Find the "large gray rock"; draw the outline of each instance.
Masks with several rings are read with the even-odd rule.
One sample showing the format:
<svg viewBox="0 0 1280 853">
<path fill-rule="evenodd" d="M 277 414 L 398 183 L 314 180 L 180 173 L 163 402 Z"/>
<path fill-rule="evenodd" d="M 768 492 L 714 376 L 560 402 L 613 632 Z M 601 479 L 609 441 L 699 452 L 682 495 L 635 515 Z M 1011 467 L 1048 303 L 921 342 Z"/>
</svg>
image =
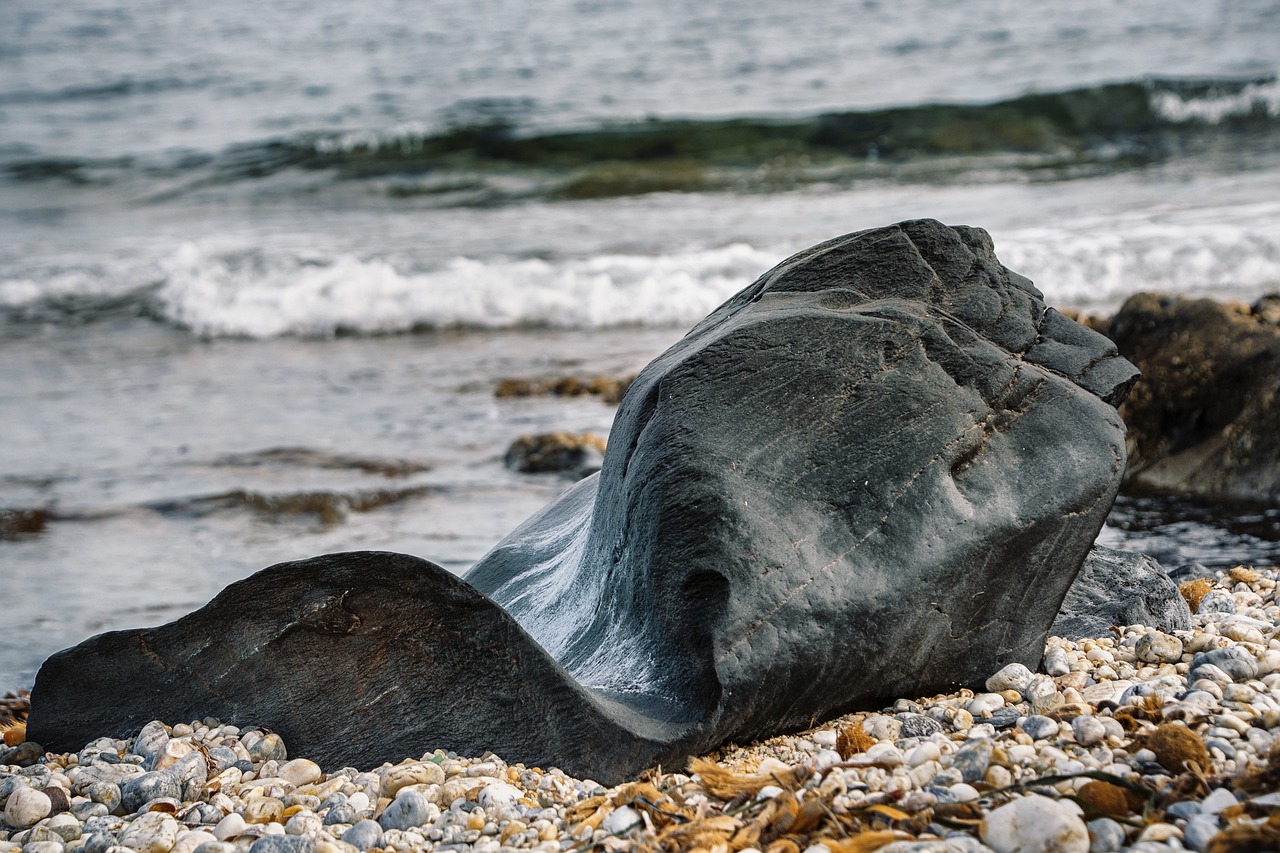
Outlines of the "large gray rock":
<svg viewBox="0 0 1280 853">
<path fill-rule="evenodd" d="M 29 733 L 51 749 L 162 717 L 218 716 L 272 726 L 294 750 L 329 764 L 370 764 L 441 747 L 463 751 L 492 749 L 509 760 L 562 767 L 609 783 L 659 761 L 670 764 L 723 743 L 770 735 L 896 696 L 926 694 L 978 682 L 1008 663 L 1038 664 L 1048 629 L 1113 501 L 1125 465 L 1124 428 L 1115 410 L 1137 374 L 1106 339 L 1047 308 L 1031 283 L 999 265 L 985 231 L 918 221 L 841 237 L 788 259 L 722 306 L 638 375 L 619 407 L 602 470 L 520 527 L 459 582 L 431 564 L 396 555 L 350 554 L 276 567 L 228 589 L 204 610 L 157 630 L 105 635 L 50 659 L 37 677 Z"/>
<path fill-rule="evenodd" d="M 1112 626 L 1142 625 L 1168 632 L 1191 629 L 1191 612 L 1177 585 L 1159 563 L 1150 556 L 1095 546 L 1086 559 L 1076 580 L 1067 593 L 1058 616 L 1050 629 L 1051 634 L 1072 640 L 1107 636 Z"/>
</svg>

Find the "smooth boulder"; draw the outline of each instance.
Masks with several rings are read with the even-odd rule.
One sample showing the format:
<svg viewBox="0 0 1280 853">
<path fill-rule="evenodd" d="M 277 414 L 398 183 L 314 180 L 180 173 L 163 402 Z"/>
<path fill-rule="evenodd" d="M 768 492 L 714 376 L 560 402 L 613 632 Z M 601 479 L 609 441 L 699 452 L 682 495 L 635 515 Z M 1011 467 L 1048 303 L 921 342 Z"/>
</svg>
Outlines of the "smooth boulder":
<svg viewBox="0 0 1280 853">
<path fill-rule="evenodd" d="M 1038 664 L 1050 626 L 1114 499 L 1125 466 L 1124 427 L 1115 410 L 1137 374 L 1106 339 L 1048 308 L 1031 282 L 999 265 L 986 232 L 923 220 L 847 235 L 787 259 L 723 305 L 638 375 L 620 404 L 600 473 L 583 480 L 505 539 L 461 581 L 426 561 L 390 553 L 339 554 L 271 568 L 228 588 L 201 611 L 158 629 L 109 633 L 51 657 L 36 677 L 30 733 L 52 749 L 72 749 L 88 735 L 123 734 L 154 718 L 187 719 L 208 716 L 269 726 L 320 764 L 366 766 L 435 749 L 483 752 L 615 783 L 655 763 L 675 764 L 725 743 L 768 736 L 901 695 L 927 694 L 981 681 L 1008 663 Z"/>
</svg>

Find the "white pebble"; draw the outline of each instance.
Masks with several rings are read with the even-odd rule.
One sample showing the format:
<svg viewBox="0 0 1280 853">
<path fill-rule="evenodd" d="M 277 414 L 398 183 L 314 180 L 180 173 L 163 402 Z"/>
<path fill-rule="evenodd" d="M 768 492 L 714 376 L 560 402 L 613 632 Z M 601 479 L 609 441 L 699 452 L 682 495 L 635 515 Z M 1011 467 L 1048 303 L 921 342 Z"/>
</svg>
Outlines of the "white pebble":
<svg viewBox="0 0 1280 853">
<path fill-rule="evenodd" d="M 983 820 L 980 829 L 981 839 L 997 853 L 1088 853 L 1090 843 L 1087 829 L 1081 817 L 1064 802 L 1037 795 L 1029 795 L 1015 800 L 990 812 Z"/>
<path fill-rule="evenodd" d="M 8 798 L 4 811 L 4 821 L 14 828 L 24 828 L 32 826 L 50 813 L 52 806 L 51 799 L 47 794 L 24 785 L 15 789 Z"/>
<path fill-rule="evenodd" d="M 295 787 L 300 787 L 311 784 L 319 780 L 323 774 L 319 765 L 312 761 L 304 758 L 298 758 L 289 761 L 279 768 L 278 775 L 287 781 Z"/>
</svg>

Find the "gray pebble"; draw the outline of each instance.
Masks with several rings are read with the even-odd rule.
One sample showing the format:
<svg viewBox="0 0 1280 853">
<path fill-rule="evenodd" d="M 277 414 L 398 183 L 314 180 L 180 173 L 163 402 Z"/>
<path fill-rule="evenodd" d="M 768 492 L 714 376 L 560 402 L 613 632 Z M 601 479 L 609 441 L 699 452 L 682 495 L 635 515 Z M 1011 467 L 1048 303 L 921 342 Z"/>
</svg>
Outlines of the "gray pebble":
<svg viewBox="0 0 1280 853">
<path fill-rule="evenodd" d="M 237 849 L 235 845 L 227 842 L 219 841 L 212 841 L 202 843 L 195 848 L 191 853 L 236 853 Z"/>
<path fill-rule="evenodd" d="M 357 819 L 357 811 L 346 802 L 330 807 L 323 818 L 323 825 L 342 824 L 354 824 Z"/>
<path fill-rule="evenodd" d="M 114 813 L 119 809 L 122 803 L 122 799 L 120 786 L 112 782 L 95 782 L 90 784 L 86 792 L 92 801 L 102 805 L 107 809 L 107 813 Z"/>
<path fill-rule="evenodd" d="M 1207 684 L 1213 684 L 1217 686 L 1218 692 L 1221 692 L 1221 687 L 1232 682 L 1231 676 L 1218 667 L 1211 664 L 1203 664 L 1193 668 L 1188 673 L 1187 678 L 1188 682 L 1194 685 L 1198 691 L 1207 689 Z"/>
<path fill-rule="evenodd" d="M 1043 661 L 1043 668 L 1045 673 L 1051 676 L 1056 677 L 1068 674 L 1070 670 L 1069 662 L 1065 650 L 1058 646 L 1052 646 L 1046 650 Z"/>
<path fill-rule="evenodd" d="M 1022 717 L 1021 713 L 1017 708 L 1011 707 L 1006 707 L 995 710 L 985 722 L 989 724 L 994 728 L 999 730 L 1008 729 L 1014 727 Z"/>
<path fill-rule="evenodd" d="M 121 800 L 124 813 L 134 813 L 152 800 L 160 798 L 170 798 L 179 799 L 182 795 L 182 788 L 175 775 L 166 770 L 148 772 L 130 779 L 121 786 Z"/>
<path fill-rule="evenodd" d="M 1124 847 L 1124 827 L 1109 817 L 1101 817 L 1094 821 L 1089 821 L 1087 825 L 1089 832 L 1089 853 L 1112 853 Z"/>
<path fill-rule="evenodd" d="M 1256 677 L 1258 668 L 1257 660 L 1243 648 L 1234 645 L 1196 654 L 1192 659 L 1191 668 L 1195 670 L 1207 664 L 1213 665 L 1227 674 L 1232 681 L 1243 683 Z"/>
<path fill-rule="evenodd" d="M 1183 830 L 1184 834 L 1183 843 L 1189 849 L 1197 851 L 1204 851 L 1207 847 L 1210 840 L 1220 831 L 1219 820 L 1216 815 L 1195 815 L 1188 820 Z"/>
<path fill-rule="evenodd" d="M 83 802 L 75 804 L 71 807 L 70 812 L 76 819 L 83 823 L 93 817 L 109 815 L 109 810 L 106 805 L 98 802 Z"/>
<path fill-rule="evenodd" d="M 408 829 L 420 826 L 428 820 L 428 802 L 423 794 L 415 790 L 403 789 L 386 808 L 377 821 L 385 829 Z"/>
<path fill-rule="evenodd" d="M 944 731 L 941 723 L 925 715 L 917 713 L 905 713 L 896 715 L 895 719 L 902 724 L 900 734 L 901 739 L 913 737 L 922 738 Z"/>
<path fill-rule="evenodd" d="M 29 842 L 23 845 L 22 853 L 63 853 L 64 849 L 64 844 L 58 841 L 45 840 Z"/>
<path fill-rule="evenodd" d="M 1222 752 L 1224 758 L 1233 760 L 1236 756 L 1236 749 L 1227 741 L 1222 738 L 1213 737 L 1207 738 L 1204 742 L 1206 749 L 1216 749 Z"/>
<path fill-rule="evenodd" d="M 1046 716 L 1036 715 L 1023 718 L 1020 724 L 1023 731 L 1034 740 L 1038 740 L 1058 736 L 1060 729 L 1058 722 Z"/>
<path fill-rule="evenodd" d="M 930 785 L 923 790 L 936 798 L 938 803 L 954 803 L 959 801 L 959 796 L 948 787 L 944 787 L 940 785 Z"/>
<path fill-rule="evenodd" d="M 162 723 L 158 721 L 153 721 L 144 726 L 136 738 L 130 750 L 132 754 L 142 757 L 144 761 L 144 766 L 149 770 L 154 769 L 155 762 L 163 751 L 170 739 L 168 732 Z"/>
<path fill-rule="evenodd" d="M 310 853 L 314 849 L 315 843 L 310 838 L 294 835 L 266 835 L 255 841 L 249 849 L 249 853 Z"/>
<path fill-rule="evenodd" d="M 1201 813 L 1201 807 L 1200 803 L 1192 800 L 1180 801 L 1169 806 L 1165 813 L 1169 816 L 1178 819 L 1187 820 Z"/>
<path fill-rule="evenodd" d="M 25 768 L 32 765 L 45 755 L 45 749 L 40 745 L 33 742 L 24 742 L 12 748 L 8 753 L 5 763 Z"/>
<path fill-rule="evenodd" d="M 976 738 L 965 742 L 953 757 L 952 769 L 959 771 L 964 782 L 972 782 L 982 780 L 988 769 L 994 749 L 994 742 L 989 738 Z"/>
<path fill-rule="evenodd" d="M 99 832 L 88 835 L 83 845 L 80 849 L 82 853 L 103 853 L 113 846 L 117 845 L 117 840 L 113 834 L 103 832 Z"/>
<path fill-rule="evenodd" d="M 1236 612 L 1235 603 L 1230 593 L 1219 589 L 1215 589 L 1206 594 L 1201 600 L 1196 613 L 1200 615 L 1217 613 L 1224 614 L 1231 614 Z"/>
<path fill-rule="evenodd" d="M 383 835 L 382 826 L 377 822 L 366 818 L 356 823 L 342 835 L 341 840 L 361 850 L 366 850 L 383 846 Z"/>
<path fill-rule="evenodd" d="M 1071 725 L 1076 743 L 1084 747 L 1096 746 L 1104 741 L 1106 737 L 1106 729 L 1099 719 L 1091 715 L 1081 715 L 1073 720 Z"/>
<path fill-rule="evenodd" d="M 282 738 L 273 732 L 256 740 L 248 750 L 251 760 L 256 763 L 271 761 L 284 761 L 287 757 L 287 752 Z"/>
<path fill-rule="evenodd" d="M 213 762 L 216 769 L 219 772 L 234 765 L 239 759 L 235 752 L 227 746 L 218 746 L 213 748 L 209 749 L 209 758 Z"/>
</svg>

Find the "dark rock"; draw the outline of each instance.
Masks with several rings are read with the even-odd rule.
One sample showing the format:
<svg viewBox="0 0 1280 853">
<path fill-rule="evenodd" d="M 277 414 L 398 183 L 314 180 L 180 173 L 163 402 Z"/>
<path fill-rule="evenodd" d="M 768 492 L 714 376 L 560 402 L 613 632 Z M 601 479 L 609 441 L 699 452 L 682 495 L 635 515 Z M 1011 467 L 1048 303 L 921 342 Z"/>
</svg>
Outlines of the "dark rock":
<svg viewBox="0 0 1280 853">
<path fill-rule="evenodd" d="M 1128 427 L 1129 488 L 1218 500 L 1241 500 L 1280 504 L 1280 387 L 1280 326 L 1268 320 L 1272 304 L 1262 299 L 1252 311 L 1206 299 L 1190 299 L 1147 292 L 1131 297 L 1111 320 L 1110 333 L 1123 355 L 1140 367 L 1143 377 L 1121 410 Z"/>
<path fill-rule="evenodd" d="M 579 479 L 599 471 L 603 462 L 606 444 L 604 439 L 592 433 L 565 433 L 561 432 L 521 436 L 508 449 L 505 455 L 505 465 L 522 473 L 561 473 Z"/>
<path fill-rule="evenodd" d="M 1199 563 L 1192 562 L 1180 565 L 1167 571 L 1169 579 L 1180 584 L 1184 582 L 1200 579 L 1215 579 L 1216 571 Z"/>
<path fill-rule="evenodd" d="M 1009 662 L 1038 665 L 1050 625 L 1114 498 L 1124 467 L 1123 425 L 1114 409 L 1137 374 L 1107 340 L 1047 308 L 1031 283 L 999 265 L 985 232 L 920 220 L 838 238 L 787 260 L 717 310 L 638 376 L 620 405 L 602 468 L 506 538 L 462 581 L 428 562 L 397 554 L 348 553 L 274 567 L 227 588 L 204 609 L 158 629 L 109 633 L 49 658 L 37 677 L 29 730 L 53 749 L 75 748 L 84 731 L 125 736 L 152 719 L 218 718 L 270 726 L 295 750 L 325 764 L 369 766 L 439 747 L 565 770 L 612 784 L 656 762 L 674 766 L 730 740 L 751 741 L 904 695 L 927 695 L 982 681 Z"/>
<path fill-rule="evenodd" d="M 1138 624 L 1168 632 L 1191 629 L 1191 614 L 1185 600 L 1158 562 L 1151 557 L 1095 546 L 1086 559 L 1077 578 L 1068 591 L 1058 616 L 1050 630 L 1053 635 L 1072 640 L 1106 635 L 1111 627 Z"/>
</svg>

